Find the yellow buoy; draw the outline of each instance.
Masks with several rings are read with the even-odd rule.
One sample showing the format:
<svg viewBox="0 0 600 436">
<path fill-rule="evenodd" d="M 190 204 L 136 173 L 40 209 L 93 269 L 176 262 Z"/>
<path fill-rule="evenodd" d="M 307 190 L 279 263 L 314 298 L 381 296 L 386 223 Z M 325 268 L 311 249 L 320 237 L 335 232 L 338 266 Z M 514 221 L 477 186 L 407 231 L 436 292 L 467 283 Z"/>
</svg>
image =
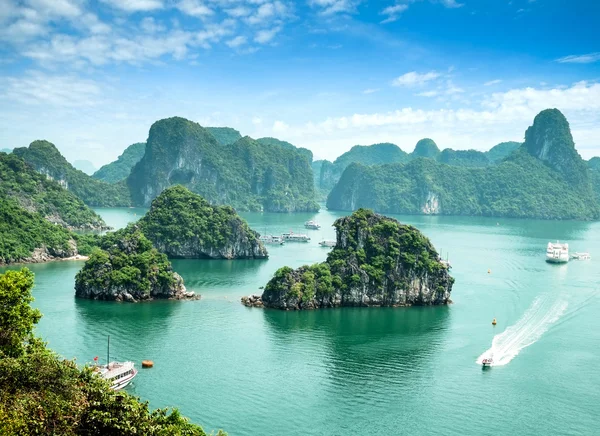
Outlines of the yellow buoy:
<svg viewBox="0 0 600 436">
<path fill-rule="evenodd" d="M 142 363 L 142 367 L 145 368 L 150 368 L 154 366 L 153 361 L 149 360 L 143 360 Z"/>
<path fill-rule="evenodd" d="M 492 322 L 492 326 L 493 324 L 495 326 L 497 323 L 496 318 L 494 318 Z"/>
</svg>

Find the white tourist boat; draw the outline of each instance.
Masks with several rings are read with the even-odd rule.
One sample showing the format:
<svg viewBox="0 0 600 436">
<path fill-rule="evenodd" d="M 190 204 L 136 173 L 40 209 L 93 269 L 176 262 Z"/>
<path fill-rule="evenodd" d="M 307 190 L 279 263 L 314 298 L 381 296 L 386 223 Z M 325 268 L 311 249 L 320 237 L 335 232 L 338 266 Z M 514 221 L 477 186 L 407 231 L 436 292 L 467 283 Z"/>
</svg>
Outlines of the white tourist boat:
<svg viewBox="0 0 600 436">
<path fill-rule="evenodd" d="M 135 366 L 134 362 L 128 361 L 124 362 L 110 361 L 110 336 L 108 337 L 107 356 L 107 364 L 105 365 L 95 367 L 95 371 L 97 371 L 103 379 L 107 380 L 111 384 L 111 388 L 116 391 L 124 388 L 134 379 L 138 372 Z"/>
<path fill-rule="evenodd" d="M 113 361 L 106 365 L 99 367 L 99 372 L 101 377 L 109 381 L 113 390 L 120 390 L 128 385 L 138 373 L 134 363 L 130 361 L 120 362 Z"/>
<path fill-rule="evenodd" d="M 264 236 L 260 236 L 259 240 L 264 244 L 277 245 L 282 245 L 284 244 L 284 240 L 282 236 L 270 235 L 262 235 Z"/>
<path fill-rule="evenodd" d="M 334 240 L 323 240 L 319 242 L 319 245 L 323 247 L 335 247 L 337 242 Z"/>
<path fill-rule="evenodd" d="M 284 233 L 283 232 L 282 237 L 285 241 L 292 242 L 308 242 L 310 241 L 310 237 L 308 235 L 304 234 L 298 234 L 291 231 L 288 233 Z"/>
<path fill-rule="evenodd" d="M 308 229 L 318 230 L 322 227 L 315 221 L 311 220 L 304 222 L 304 227 Z"/>
<path fill-rule="evenodd" d="M 567 243 L 562 243 L 562 244 L 557 241 L 556 243 L 549 242 L 547 248 L 546 257 L 546 261 L 550 263 L 567 263 L 569 260 L 569 253 L 568 248 L 569 248 Z"/>
</svg>

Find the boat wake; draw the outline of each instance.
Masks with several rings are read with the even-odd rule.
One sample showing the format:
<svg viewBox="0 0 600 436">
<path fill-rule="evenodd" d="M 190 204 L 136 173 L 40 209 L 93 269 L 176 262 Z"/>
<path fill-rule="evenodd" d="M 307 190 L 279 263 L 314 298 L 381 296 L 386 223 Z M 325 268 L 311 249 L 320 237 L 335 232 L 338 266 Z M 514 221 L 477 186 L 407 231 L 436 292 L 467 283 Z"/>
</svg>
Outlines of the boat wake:
<svg viewBox="0 0 600 436">
<path fill-rule="evenodd" d="M 549 328 L 554 323 L 564 314 L 568 304 L 566 301 L 540 297 L 536 299 L 521 318 L 513 325 L 509 327 L 503 332 L 493 337 L 491 348 L 487 350 L 477 359 L 476 363 L 482 364 L 483 359 L 493 356 L 493 364 L 490 366 L 502 366 L 508 364 L 520 351 L 536 342 Z"/>
</svg>

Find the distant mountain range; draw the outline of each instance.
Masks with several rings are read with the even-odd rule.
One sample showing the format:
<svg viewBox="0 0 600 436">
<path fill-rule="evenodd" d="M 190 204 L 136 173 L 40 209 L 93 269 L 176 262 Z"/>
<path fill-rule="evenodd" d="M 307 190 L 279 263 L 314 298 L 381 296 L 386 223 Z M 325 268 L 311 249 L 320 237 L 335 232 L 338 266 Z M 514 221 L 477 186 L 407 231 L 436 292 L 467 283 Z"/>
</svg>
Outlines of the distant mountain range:
<svg viewBox="0 0 600 436">
<path fill-rule="evenodd" d="M 537 115 L 532 126 L 526 132 L 524 145 L 502 143 L 485 153 L 471 151 L 447 153 L 454 158 L 449 165 L 442 164 L 442 154 L 431 140 L 420 140 L 408 162 L 369 166 L 359 163 L 348 165 L 327 198 L 327 208 L 335 210 L 354 210 L 363 207 L 389 213 L 502 216 L 553 219 L 599 219 L 600 209 L 597 198 L 600 187 L 588 167 L 594 165 L 596 161 L 587 164 L 576 151 L 567 120 L 557 109 L 549 109 Z M 484 165 L 472 165 L 475 161 L 484 163 L 482 155 L 489 161 Z"/>
<path fill-rule="evenodd" d="M 594 219 L 598 216 L 598 200 L 600 196 L 600 157 L 584 162 L 575 149 L 567 121 L 557 109 L 541 112 L 526 133 L 525 143 L 504 142 L 487 151 L 440 149 L 432 139 L 424 138 L 417 143 L 411 154 L 392 143 L 355 146 L 332 162 L 325 160 L 314 161 L 311 151 L 272 137 L 253 139 L 230 127 L 203 127 L 191 121 L 177 117 L 160 120 L 152 125 L 147 141 L 130 145 L 114 162 L 104 166 L 90 176 L 72 166 L 49 141 L 35 141 L 28 147 L 14 149 L 13 155 L 21 158 L 38 172 L 55 181 L 91 206 L 146 206 L 167 187 L 180 184 L 201 195 L 213 204 L 228 204 L 240 210 L 284 212 L 317 211 L 319 207 L 315 200 L 327 200 L 327 208 L 345 210 L 367 207 L 380 212 L 537 217 L 553 219 L 569 218 Z"/>
</svg>

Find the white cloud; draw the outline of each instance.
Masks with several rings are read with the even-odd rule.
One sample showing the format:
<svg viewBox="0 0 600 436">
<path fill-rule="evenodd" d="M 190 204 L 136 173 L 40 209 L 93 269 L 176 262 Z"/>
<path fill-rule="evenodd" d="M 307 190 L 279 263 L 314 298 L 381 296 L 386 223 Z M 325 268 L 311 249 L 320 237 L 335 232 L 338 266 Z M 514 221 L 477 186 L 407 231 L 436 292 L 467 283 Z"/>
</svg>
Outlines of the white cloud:
<svg viewBox="0 0 600 436">
<path fill-rule="evenodd" d="M 48 105 L 60 107 L 70 107 L 95 106 L 100 102 L 102 95 L 101 87 L 94 81 L 82 79 L 73 75 L 63 76 L 52 76 L 35 70 L 20 77 L 9 77 L 5 79 L 5 83 L 1 92 L 1 96 L 12 101 L 32 105 Z"/>
<path fill-rule="evenodd" d="M 191 16 L 198 17 L 205 17 L 213 14 L 214 12 L 211 8 L 207 7 L 204 3 L 197 0 L 180 0 L 176 7 L 184 13 Z"/>
<path fill-rule="evenodd" d="M 417 96 L 428 97 L 435 97 L 439 95 L 439 91 L 434 90 L 430 90 L 430 91 L 421 92 L 416 94 Z"/>
<path fill-rule="evenodd" d="M 255 13 L 251 14 L 246 18 L 246 22 L 252 25 L 266 25 L 271 23 L 275 20 L 281 19 L 288 15 L 289 11 L 286 5 L 278 0 L 271 3 L 265 3 L 259 6 Z"/>
<path fill-rule="evenodd" d="M 238 6 L 233 8 L 227 9 L 225 9 L 225 13 L 235 18 L 238 18 L 245 17 L 251 14 L 252 10 L 247 7 L 243 6 Z"/>
<path fill-rule="evenodd" d="M 363 89 L 363 94 L 372 94 L 377 92 L 381 90 L 377 88 L 369 88 L 364 90 Z"/>
<path fill-rule="evenodd" d="M 595 53 L 590 53 L 582 55 L 571 55 L 560 58 L 555 61 L 562 63 L 572 63 L 583 64 L 592 63 L 600 61 L 600 52 L 593 52 Z"/>
<path fill-rule="evenodd" d="M 392 85 L 397 86 L 412 87 L 422 85 L 432 80 L 436 79 L 441 76 L 438 72 L 432 71 L 422 74 L 413 71 L 400 76 L 393 80 Z"/>
<path fill-rule="evenodd" d="M 27 4 L 41 14 L 47 16 L 69 17 L 70 18 L 79 16 L 82 12 L 79 1 L 74 0 L 26 0 L 25 4 Z"/>
<path fill-rule="evenodd" d="M 149 33 L 153 33 L 162 32 L 166 30 L 166 27 L 160 23 L 159 23 L 152 17 L 145 17 L 140 23 L 140 28 L 145 32 Z"/>
<path fill-rule="evenodd" d="M 247 37 L 243 36 L 240 35 L 226 42 L 227 45 L 232 48 L 238 48 L 247 43 Z"/>
<path fill-rule="evenodd" d="M 309 0 L 309 5 L 312 7 L 319 8 L 322 15 L 332 15 L 340 13 L 347 13 L 352 14 L 357 13 L 357 6 L 360 1 L 354 0 Z"/>
<path fill-rule="evenodd" d="M 252 124 L 256 126 L 258 126 L 262 125 L 263 120 L 260 117 L 256 117 L 256 116 L 252 118 Z"/>
<path fill-rule="evenodd" d="M 484 83 L 484 86 L 492 86 L 498 84 L 502 82 L 503 81 L 499 79 L 495 79 L 495 80 L 488 81 Z"/>
<path fill-rule="evenodd" d="M 163 8 L 164 5 L 162 0 L 100 0 L 103 2 L 115 8 L 120 9 L 127 12 L 131 12 L 150 11 L 159 9 Z M 51 1 L 53 0 L 46 0 Z"/>
<path fill-rule="evenodd" d="M 409 4 L 396 4 L 398 5 L 393 5 L 387 7 L 381 11 L 380 15 L 385 15 L 388 17 L 382 21 L 381 24 L 397 21 L 402 13 L 409 8 Z"/>
<path fill-rule="evenodd" d="M 275 27 L 275 28 L 267 30 L 262 30 L 257 32 L 255 36 L 254 41 L 260 44 L 265 44 L 273 40 L 274 37 L 281 31 L 281 27 Z"/>
<path fill-rule="evenodd" d="M 440 1 L 445 7 L 450 8 L 459 8 L 464 6 L 464 4 L 460 3 L 459 3 L 455 0 L 440 0 Z"/>
</svg>

